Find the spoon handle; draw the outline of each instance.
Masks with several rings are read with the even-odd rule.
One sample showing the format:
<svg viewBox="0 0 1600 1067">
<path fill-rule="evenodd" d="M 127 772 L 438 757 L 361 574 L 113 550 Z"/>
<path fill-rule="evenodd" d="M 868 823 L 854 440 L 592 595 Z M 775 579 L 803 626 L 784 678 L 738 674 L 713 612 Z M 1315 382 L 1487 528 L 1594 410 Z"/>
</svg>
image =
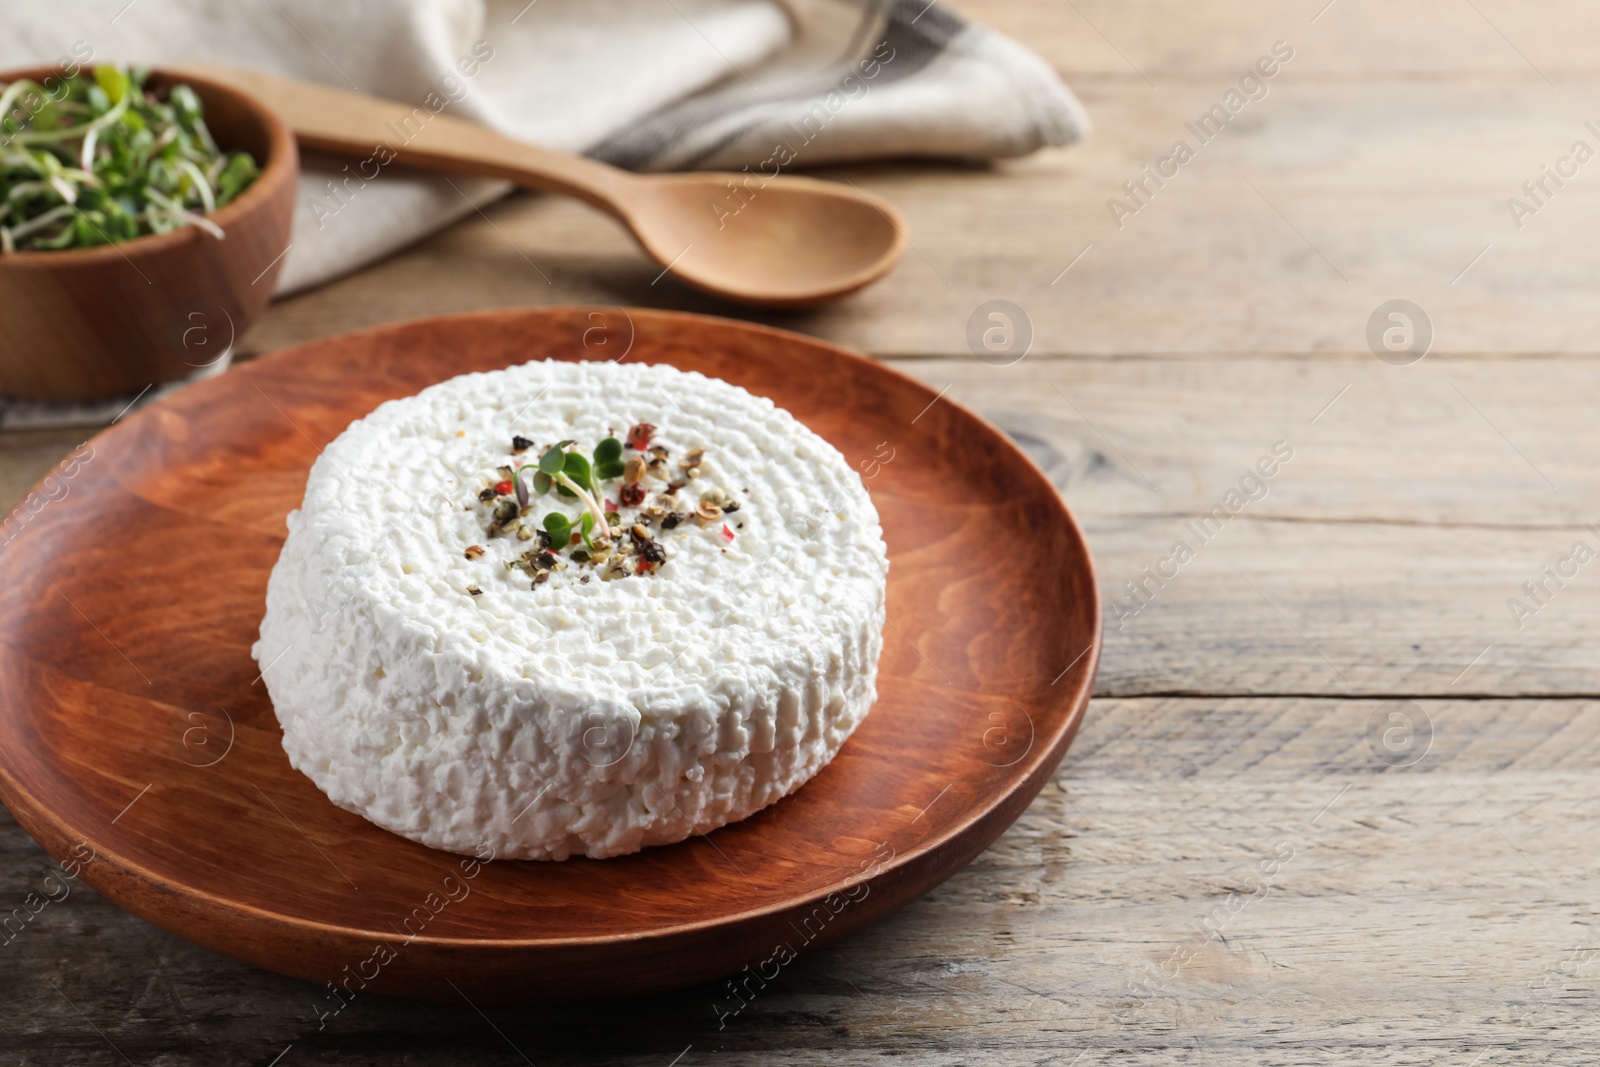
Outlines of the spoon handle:
<svg viewBox="0 0 1600 1067">
<path fill-rule="evenodd" d="M 515 140 L 478 124 L 437 113 L 430 109 L 247 70 L 205 63 L 188 63 L 182 68 L 249 93 L 277 113 L 305 147 L 361 159 L 353 173 L 360 182 L 375 178 L 390 161 L 463 176 L 502 178 L 531 189 L 577 197 L 619 218 L 623 216 L 621 201 L 634 177 L 615 167 L 581 157 Z"/>
</svg>

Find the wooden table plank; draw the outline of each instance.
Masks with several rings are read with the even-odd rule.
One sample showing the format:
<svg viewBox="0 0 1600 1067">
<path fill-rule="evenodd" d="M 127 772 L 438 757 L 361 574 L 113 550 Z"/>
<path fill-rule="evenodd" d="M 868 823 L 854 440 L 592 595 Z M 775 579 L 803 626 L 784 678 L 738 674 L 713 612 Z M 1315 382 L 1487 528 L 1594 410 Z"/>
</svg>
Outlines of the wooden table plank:
<svg viewBox="0 0 1600 1067">
<path fill-rule="evenodd" d="M 283 303 L 245 338 L 245 351 L 256 352 L 367 324 L 482 307 L 570 303 L 645 304 L 725 314 L 786 326 L 888 357 L 966 354 L 968 317 L 985 301 L 1001 297 L 1022 307 L 1033 324 L 1033 355 L 1241 354 L 1365 353 L 1367 321 L 1379 304 L 1399 297 L 1417 302 L 1433 321 L 1435 354 L 1596 354 L 1591 280 L 1600 269 L 1600 247 L 1586 237 L 1600 220 L 1600 161 L 1585 168 L 1518 229 L 1505 203 L 1581 138 L 1600 153 L 1600 137 L 1583 127 L 1588 114 L 1600 117 L 1600 84 L 1588 81 L 1559 94 L 1543 83 L 1491 77 L 1462 84 L 1384 79 L 1336 83 L 1305 77 L 1290 63 L 1271 84 L 1271 91 L 1205 146 L 1185 127 L 1218 101 L 1226 87 L 1211 83 L 1091 85 L 1083 93 L 1099 129 L 1082 145 L 988 168 L 862 166 L 823 173 L 891 198 L 906 214 L 914 248 L 888 280 L 835 306 L 811 311 L 766 314 L 723 304 L 659 275 L 612 222 L 573 202 L 520 195 L 374 268 Z M 1139 206 L 1122 188 L 1169 153 L 1179 138 L 1199 152 L 1132 214 L 1113 219 L 1108 200 Z"/>
<path fill-rule="evenodd" d="M 1071 78 L 1138 77 L 1140 71 L 1159 86 L 1178 78 L 1230 78 L 1276 39 L 1292 42 L 1306 70 L 1330 78 L 1452 78 L 1500 75 L 1543 84 L 1541 71 L 1558 85 L 1589 75 L 1600 60 L 1600 10 L 1582 0 L 1565 0 L 1529 5 L 1507 0 L 1420 0 L 1398 5 L 1379 0 L 1229 0 L 1147 0 L 1134 4 L 1108 0 L 957 0 L 953 7 L 1024 41 Z"/>
<path fill-rule="evenodd" d="M 521 1063 L 506 1039 L 536 1064 L 624 1063 L 696 1065 L 742 1054 L 784 1064 L 868 1063 L 896 1053 L 935 1063 L 1067 1063 L 1088 1048 L 1082 1063 L 1467 1063 L 1488 1048 L 1484 1063 L 1575 1063 L 1596 1032 L 1595 906 L 1586 890 L 1600 836 L 1595 779 L 1600 767 L 1600 701 L 1421 701 L 1410 708 L 1435 726 L 1433 746 L 1409 767 L 1377 758 L 1366 725 L 1388 702 L 1326 699 L 1172 698 L 1097 701 L 1063 770 L 1013 829 L 976 863 L 891 919 L 836 946 L 803 954 L 735 1015 L 727 987 L 707 986 L 659 997 L 558 1008 L 489 1007 L 493 1028 L 467 1004 L 426 1005 L 362 996 L 319 1031 L 310 986 L 249 969 L 155 932 L 81 887 L 37 915 L 8 946 L 0 987 L 20 1027 L 7 1023 L 12 1063 L 56 1062 L 70 1048 L 86 1062 L 114 1061 L 90 1022 L 136 1063 L 264 1063 L 292 1043 L 294 1063 L 370 1062 Z M 42 885 L 46 864 L 25 854 L 15 831 L 0 834 L 0 900 L 16 903 Z"/>
<path fill-rule="evenodd" d="M 1049 472 L 1086 528 L 1100 574 L 1107 629 L 1098 693 L 1119 696 L 1159 693 L 1516 694 L 1578 695 L 1600 693 L 1600 676 L 1587 635 L 1600 623 L 1600 584 L 1583 557 L 1600 558 L 1599 491 L 1588 457 L 1600 444 L 1592 413 L 1600 395 L 1597 371 L 1561 361 L 1424 361 L 1412 367 L 1392 367 L 1370 357 L 1333 361 L 1023 361 L 1007 368 L 964 361 L 908 361 L 899 365 L 1004 427 Z M 915 430 L 892 443 L 915 462 Z"/>
</svg>

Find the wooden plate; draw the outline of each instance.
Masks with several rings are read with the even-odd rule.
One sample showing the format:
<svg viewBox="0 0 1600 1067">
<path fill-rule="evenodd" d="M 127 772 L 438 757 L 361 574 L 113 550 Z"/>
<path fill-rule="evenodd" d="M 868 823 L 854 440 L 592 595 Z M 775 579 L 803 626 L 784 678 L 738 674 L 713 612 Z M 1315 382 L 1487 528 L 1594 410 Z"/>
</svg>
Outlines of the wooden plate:
<svg viewBox="0 0 1600 1067">
<path fill-rule="evenodd" d="M 664 989 L 738 973 L 742 989 L 773 979 L 792 956 L 863 925 L 936 885 L 987 847 L 1032 800 L 1067 750 L 1088 700 L 1099 652 L 1099 611 L 1092 565 L 1081 533 L 1046 477 L 998 431 L 923 385 L 841 349 L 781 331 L 684 314 L 624 309 L 557 309 L 476 314 L 387 327 L 299 346 L 189 387 L 100 434 L 11 517 L 0 562 L 0 796 L 35 839 L 113 901 L 162 928 L 233 957 L 319 983 L 322 1011 L 337 1013 L 348 989 L 490 1000 L 591 997 Z M 891 558 L 888 625 L 876 707 L 836 759 L 800 791 L 746 821 L 674 845 L 606 861 L 474 863 L 403 840 L 335 807 L 286 761 L 273 711 L 249 654 L 263 611 L 265 584 L 318 449 L 378 404 L 458 374 L 542 358 L 623 358 L 703 371 L 773 399 L 838 447 L 862 472 L 881 515 Z"/>
</svg>

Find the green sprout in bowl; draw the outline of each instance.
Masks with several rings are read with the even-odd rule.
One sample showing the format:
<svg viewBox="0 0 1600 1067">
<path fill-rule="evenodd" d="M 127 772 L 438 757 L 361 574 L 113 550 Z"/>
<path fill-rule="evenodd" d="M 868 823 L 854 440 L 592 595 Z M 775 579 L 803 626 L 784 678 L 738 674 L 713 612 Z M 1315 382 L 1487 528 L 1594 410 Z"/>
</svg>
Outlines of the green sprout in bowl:
<svg viewBox="0 0 1600 1067">
<path fill-rule="evenodd" d="M 161 102 L 143 89 L 148 71 L 98 66 L 91 79 L 79 74 L 63 79 L 47 79 L 52 88 L 24 78 L 0 86 L 0 252 L 87 248 L 196 225 L 220 240 L 223 230 L 204 216 L 234 199 L 259 175 L 257 164 L 247 152 L 221 152 L 205 125 L 199 98 L 188 85 L 174 85 Z"/>
</svg>

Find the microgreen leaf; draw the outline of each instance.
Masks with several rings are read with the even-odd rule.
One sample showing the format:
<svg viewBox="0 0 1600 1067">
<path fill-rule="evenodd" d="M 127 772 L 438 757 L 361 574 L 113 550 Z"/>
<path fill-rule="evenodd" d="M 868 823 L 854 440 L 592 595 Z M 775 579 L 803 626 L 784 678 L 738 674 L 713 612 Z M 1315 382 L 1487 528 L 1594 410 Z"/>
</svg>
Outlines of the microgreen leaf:
<svg viewBox="0 0 1600 1067">
<path fill-rule="evenodd" d="M 113 66 L 102 65 L 94 69 L 94 80 L 106 94 L 111 104 L 119 103 L 131 84 L 128 75 Z"/>
<path fill-rule="evenodd" d="M 592 493 L 595 491 L 593 485 L 590 464 L 579 452 L 566 453 L 562 470 L 576 485 Z"/>
<path fill-rule="evenodd" d="M 234 153 L 223 168 L 216 180 L 215 200 L 219 206 L 225 204 L 234 198 L 259 176 L 259 169 L 252 157 L 243 153 Z"/>
<path fill-rule="evenodd" d="M 623 448 L 622 442 L 618 439 L 613 437 L 608 437 L 600 442 L 593 451 L 594 460 L 597 467 L 619 460 L 622 456 Z"/>
<path fill-rule="evenodd" d="M 180 85 L 174 87 L 169 94 L 169 101 L 173 107 L 179 122 L 187 129 L 193 129 L 201 118 L 202 108 L 198 97 L 188 85 Z M 98 80 L 99 71 L 95 72 Z"/>
<path fill-rule="evenodd" d="M 553 548 L 559 550 L 563 548 L 570 542 L 572 529 L 570 520 L 563 514 L 556 512 L 546 514 L 542 521 L 542 525 L 551 538 Z"/>
<path fill-rule="evenodd" d="M 522 464 L 516 468 L 513 479 L 516 486 L 519 504 L 523 507 L 528 506 L 528 492 L 525 487 L 524 472 L 532 472 L 531 479 L 532 491 L 542 496 L 549 491 L 551 482 L 549 476 L 545 474 L 534 464 Z"/>
<path fill-rule="evenodd" d="M 580 531 L 584 543 L 589 549 L 593 549 L 594 545 L 591 539 L 591 535 L 595 525 L 595 520 L 592 513 L 586 512 L 581 516 L 580 523 Z"/>
<path fill-rule="evenodd" d="M 597 481 L 608 481 L 618 479 L 624 474 L 625 466 L 620 460 L 611 460 L 597 463 L 594 472 Z"/>
<path fill-rule="evenodd" d="M 538 465 L 540 470 L 548 475 L 553 475 L 562 472 L 565 455 L 562 444 L 556 444 L 549 449 L 540 457 Z"/>
</svg>

